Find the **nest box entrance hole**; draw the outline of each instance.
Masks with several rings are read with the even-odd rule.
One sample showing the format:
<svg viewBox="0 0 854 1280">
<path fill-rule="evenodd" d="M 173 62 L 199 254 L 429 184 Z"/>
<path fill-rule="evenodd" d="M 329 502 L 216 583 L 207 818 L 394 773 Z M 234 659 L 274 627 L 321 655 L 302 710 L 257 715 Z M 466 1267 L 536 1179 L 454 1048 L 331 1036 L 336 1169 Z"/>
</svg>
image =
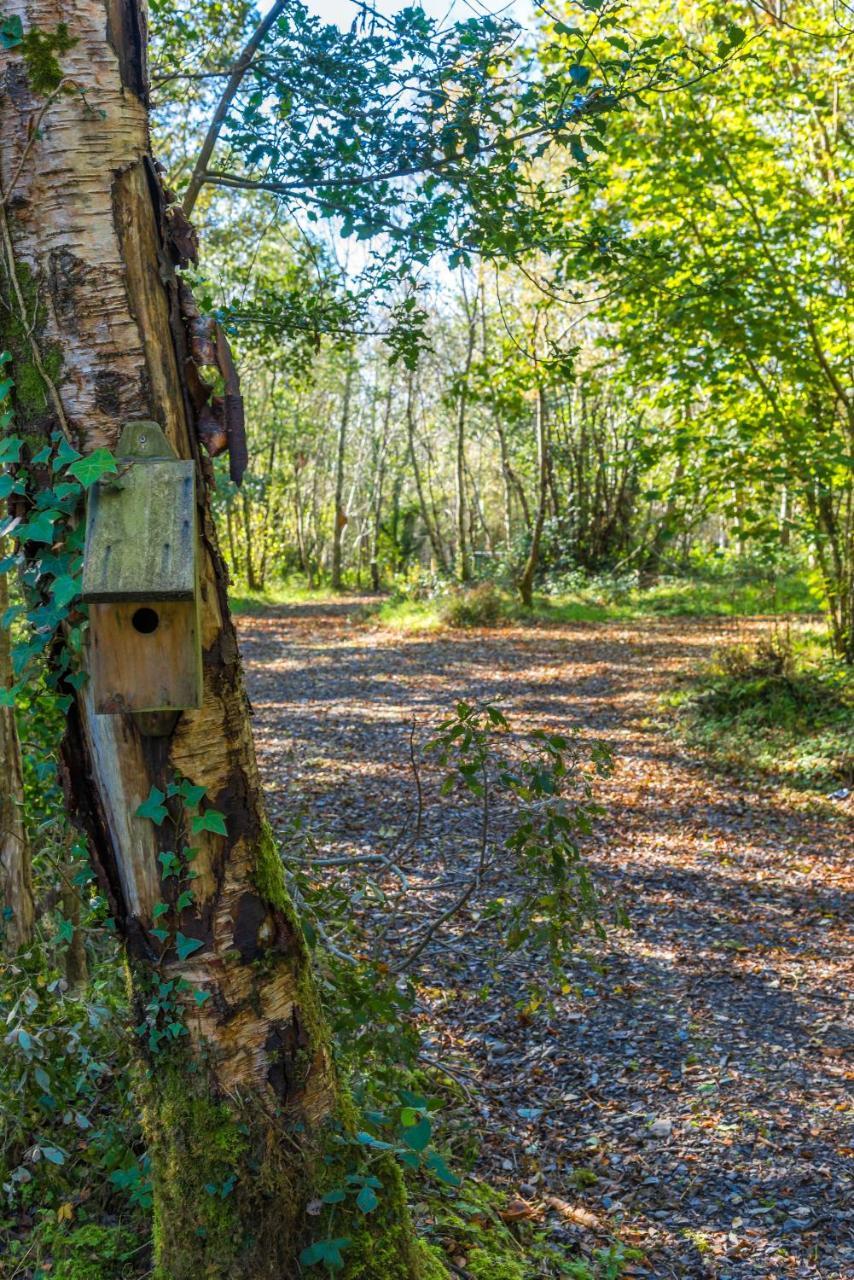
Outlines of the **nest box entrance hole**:
<svg viewBox="0 0 854 1280">
<path fill-rule="evenodd" d="M 151 635 L 157 630 L 160 624 L 160 617 L 156 610 L 148 606 L 142 606 L 134 611 L 131 619 L 132 625 L 136 631 L 143 635 Z"/>
</svg>

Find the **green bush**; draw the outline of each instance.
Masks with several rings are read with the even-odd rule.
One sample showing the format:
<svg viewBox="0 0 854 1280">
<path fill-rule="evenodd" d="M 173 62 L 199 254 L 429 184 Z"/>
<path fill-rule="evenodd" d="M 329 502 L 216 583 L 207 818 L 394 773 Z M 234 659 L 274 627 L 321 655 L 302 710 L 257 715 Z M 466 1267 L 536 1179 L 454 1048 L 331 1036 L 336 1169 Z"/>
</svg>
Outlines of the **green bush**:
<svg viewBox="0 0 854 1280">
<path fill-rule="evenodd" d="M 495 586 L 489 582 L 484 582 L 471 587 L 454 590 L 442 601 L 440 608 L 441 621 L 447 626 L 457 628 L 493 627 L 500 621 L 502 614 L 502 598 Z"/>
<path fill-rule="evenodd" d="M 669 700 L 679 708 L 679 732 L 694 746 L 702 749 L 720 764 L 760 777 L 764 775 L 800 788 L 829 790 L 854 785 L 854 672 L 828 655 L 826 640 L 812 635 L 795 642 L 788 636 L 775 635 L 749 644 L 735 644 L 719 650 L 689 681 L 687 687 Z"/>
</svg>

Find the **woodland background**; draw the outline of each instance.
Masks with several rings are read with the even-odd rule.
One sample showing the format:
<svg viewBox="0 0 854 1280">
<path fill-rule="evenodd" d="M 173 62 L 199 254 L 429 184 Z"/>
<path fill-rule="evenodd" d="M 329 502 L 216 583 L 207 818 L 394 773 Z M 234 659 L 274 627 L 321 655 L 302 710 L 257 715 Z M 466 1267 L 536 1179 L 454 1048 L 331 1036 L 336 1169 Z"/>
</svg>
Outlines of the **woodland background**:
<svg viewBox="0 0 854 1280">
<path fill-rule="evenodd" d="M 844 852 L 854 776 L 854 353 L 851 334 L 852 8 L 840 0 L 583 0 L 521 14 L 381 12 L 359 4 L 330 27 L 298 3 L 273 6 L 275 20 L 243 69 L 211 155 L 198 159 L 226 79 L 263 15 L 239 0 L 155 3 L 150 10 L 154 152 L 195 227 L 181 270 L 202 314 L 215 316 L 230 339 L 246 408 L 250 465 L 239 487 L 216 458 L 214 504 L 260 719 L 263 778 L 340 1053 L 367 1114 L 397 1108 L 431 1153 L 408 1187 L 419 1228 L 459 1275 L 485 1280 L 635 1275 L 843 1277 L 847 1209 L 834 1204 L 824 1242 L 791 1243 L 803 1225 L 795 1192 L 774 1202 L 784 1244 L 727 1256 L 726 1236 L 681 1223 L 669 1244 L 607 1218 L 595 1141 L 555 1188 L 529 1164 L 507 1170 L 507 1119 L 490 1120 L 474 1032 L 441 1005 L 443 930 L 464 953 L 468 928 L 498 919 L 492 947 L 473 961 L 470 987 L 505 1010 L 497 1079 L 508 1095 L 532 1026 L 569 1025 L 613 960 L 596 950 L 632 921 L 631 884 L 610 884 L 607 864 L 566 903 L 555 903 L 541 865 L 565 836 L 575 857 L 621 809 L 610 758 L 608 705 L 593 707 L 601 667 L 620 668 L 615 636 L 644 652 L 643 724 L 714 779 L 721 813 L 737 790 L 764 858 L 777 830 L 757 794 L 786 806 L 785 839 L 810 854 Z M 134 1093 L 136 1055 L 117 940 L 78 833 L 68 824 L 55 769 L 63 700 L 20 672 L 33 656 L 18 586 L 3 578 L 0 673 L 21 743 L 23 805 L 13 811 L 31 853 L 36 917 L 22 948 L 7 938 L 0 993 L 3 1018 L 0 1275 L 107 1280 L 151 1276 L 151 1172 Z M 393 751 L 378 732 L 354 751 L 355 792 L 324 786 L 327 744 L 317 706 L 301 757 L 296 702 L 314 695 L 310 671 L 328 646 L 346 666 L 321 696 L 334 709 L 362 695 L 345 663 L 376 649 L 375 702 L 401 683 Z M 498 742 L 506 709 L 482 670 L 492 662 L 528 671 L 557 639 L 590 661 L 591 709 L 578 719 L 581 737 L 562 737 L 565 708 L 539 708 L 535 686 L 520 712 L 538 762 L 514 792 Z M 524 840 L 525 805 L 547 802 L 566 765 L 586 780 L 571 812 L 572 830 L 533 850 Z M 673 763 L 658 798 L 675 848 L 692 821 L 691 789 Z M 520 856 L 506 882 L 484 889 L 485 849 L 500 839 Z M 512 1122 L 547 1127 L 551 1112 L 526 1095 Z M 305 1258 L 305 1275 L 340 1268 L 335 1249 Z M 758 930 L 778 917 L 760 896 L 744 908 Z M 428 653 L 411 695 L 400 655 Z M 350 1189 L 367 1217 L 380 1189 L 365 1181 Z M 684 863 L 672 895 L 703 898 Z M 470 755 L 454 753 L 461 723 L 477 724 Z M 842 918 L 834 896 L 803 928 Z M 585 1052 L 596 1054 L 608 1035 L 607 1014 Z M 439 141 L 433 167 L 421 163 L 425 137 Z M 480 779 L 491 778 L 489 836 Z M 556 1123 L 571 1146 L 572 1108 Z M 646 980 L 632 968 L 620 999 Z M 373 786 L 376 759 L 393 781 Z M 773 1018 L 759 1003 L 744 1020 Z M 435 93 L 454 69 L 454 93 Z M 227 1200 L 228 1178 L 209 1193 Z"/>
</svg>

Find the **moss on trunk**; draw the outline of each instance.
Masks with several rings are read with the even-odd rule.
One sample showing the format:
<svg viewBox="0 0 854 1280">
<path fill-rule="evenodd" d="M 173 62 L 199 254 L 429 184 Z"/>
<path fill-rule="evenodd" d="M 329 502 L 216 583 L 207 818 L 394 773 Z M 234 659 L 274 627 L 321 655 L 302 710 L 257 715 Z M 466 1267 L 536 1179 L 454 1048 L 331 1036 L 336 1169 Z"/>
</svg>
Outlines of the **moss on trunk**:
<svg viewBox="0 0 854 1280">
<path fill-rule="evenodd" d="M 362 1214 L 353 1203 L 321 1208 L 323 1192 L 339 1185 L 353 1166 L 352 1147 L 341 1145 L 342 1125 L 331 1122 L 322 1133 L 309 1136 L 265 1109 L 264 1100 L 248 1094 L 240 1098 L 217 1098 L 215 1080 L 180 1058 L 166 1068 L 154 1068 L 142 1090 L 146 1098 L 143 1119 L 152 1161 L 155 1209 L 154 1236 L 157 1280 L 279 1280 L 299 1273 L 298 1257 L 304 1247 L 331 1234 L 350 1240 L 344 1251 L 343 1280 L 446 1280 L 447 1273 L 437 1254 L 416 1238 L 406 1204 L 405 1186 L 399 1169 L 391 1158 L 371 1167 L 382 1182 L 378 1207 L 370 1214 Z"/>
<path fill-rule="evenodd" d="M 238 1092 L 224 1091 L 217 1079 L 216 1045 L 192 1048 L 186 1045 L 149 1061 L 141 1085 L 144 1127 L 151 1157 L 155 1211 L 156 1280 L 278 1280 L 300 1274 L 299 1253 L 314 1241 L 331 1237 L 345 1239 L 343 1280 L 446 1280 L 447 1272 L 435 1252 L 416 1238 L 407 1206 L 405 1184 L 397 1163 L 388 1155 L 372 1162 L 371 1171 L 382 1183 L 377 1206 L 370 1214 L 361 1213 L 350 1194 L 345 1204 L 325 1205 L 322 1197 L 359 1170 L 363 1149 L 350 1141 L 358 1128 L 358 1114 L 347 1089 L 329 1068 L 335 1103 L 325 1121 L 313 1126 L 295 1098 L 279 1105 L 270 1090 L 248 1086 Z M 256 852 L 254 885 L 265 904 L 286 918 L 293 931 L 291 955 L 298 1007 L 313 1061 L 319 1052 L 331 1065 L 332 1048 L 312 972 L 308 947 L 287 893 L 283 867 L 274 836 L 266 825 Z M 273 951 L 255 960 L 259 975 L 282 960 Z M 138 990 L 143 992 L 148 975 L 142 970 Z"/>
</svg>

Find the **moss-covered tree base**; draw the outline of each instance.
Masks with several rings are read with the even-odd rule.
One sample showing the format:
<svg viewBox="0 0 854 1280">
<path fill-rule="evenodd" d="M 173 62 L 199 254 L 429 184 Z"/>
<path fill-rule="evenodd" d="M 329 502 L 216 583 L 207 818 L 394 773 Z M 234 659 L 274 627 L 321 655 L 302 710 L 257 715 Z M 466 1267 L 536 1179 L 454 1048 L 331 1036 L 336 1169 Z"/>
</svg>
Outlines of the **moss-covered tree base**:
<svg viewBox="0 0 854 1280">
<path fill-rule="evenodd" d="M 356 1207 L 352 1196 L 332 1208 L 322 1202 L 323 1193 L 342 1184 L 347 1174 L 356 1171 L 357 1150 L 341 1141 L 332 1124 L 323 1136 L 326 1148 L 284 1117 L 269 1114 L 257 1098 L 216 1099 L 212 1083 L 187 1061 L 149 1073 L 144 1120 L 153 1169 L 155 1212 L 154 1236 L 157 1280 L 281 1280 L 307 1272 L 297 1261 L 302 1250 L 316 1241 L 332 1237 L 349 1241 L 342 1251 L 344 1280 L 447 1280 L 447 1273 L 436 1254 L 415 1236 L 407 1207 L 403 1178 L 392 1159 L 371 1168 L 383 1181 L 376 1208 L 366 1215 Z"/>
</svg>

